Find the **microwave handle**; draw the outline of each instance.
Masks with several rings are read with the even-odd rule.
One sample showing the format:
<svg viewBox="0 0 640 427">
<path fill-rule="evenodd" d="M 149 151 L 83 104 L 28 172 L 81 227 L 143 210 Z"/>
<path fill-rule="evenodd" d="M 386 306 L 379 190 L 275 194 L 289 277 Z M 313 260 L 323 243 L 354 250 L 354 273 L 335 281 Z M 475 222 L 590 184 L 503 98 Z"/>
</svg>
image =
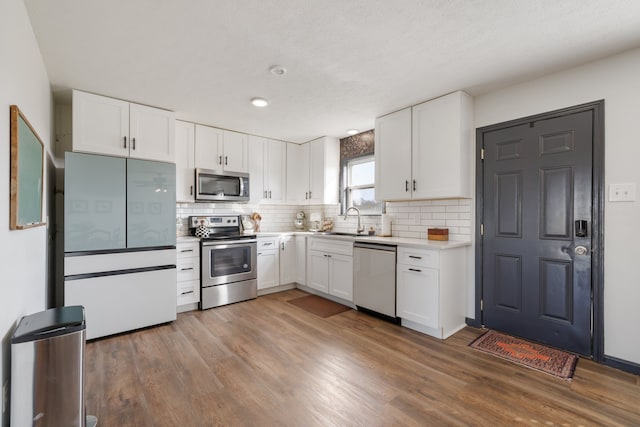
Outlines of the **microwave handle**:
<svg viewBox="0 0 640 427">
<path fill-rule="evenodd" d="M 240 185 L 240 196 L 243 196 L 245 194 L 245 190 L 244 179 L 241 177 L 239 177 Z"/>
</svg>

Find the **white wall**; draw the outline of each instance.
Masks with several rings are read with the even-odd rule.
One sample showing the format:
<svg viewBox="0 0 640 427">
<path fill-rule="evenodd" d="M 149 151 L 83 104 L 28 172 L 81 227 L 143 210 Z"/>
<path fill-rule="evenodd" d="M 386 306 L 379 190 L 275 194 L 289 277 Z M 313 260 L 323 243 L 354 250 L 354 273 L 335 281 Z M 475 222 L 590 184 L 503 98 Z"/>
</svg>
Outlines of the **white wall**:
<svg viewBox="0 0 640 427">
<path fill-rule="evenodd" d="M 10 373 L 10 336 L 14 326 L 21 316 L 45 309 L 47 243 L 45 227 L 14 231 L 9 231 L 9 137 L 10 133 L 9 108 L 11 104 L 17 105 L 28 119 L 44 143 L 46 150 L 50 152 L 52 129 L 52 98 L 48 78 L 23 1 L 19 0 L 2 1 L 0 9 L 0 153 L 0 229 L 0 271 L 2 275 L 0 282 L 0 327 L 2 370 L 0 374 L 0 384 L 4 384 Z M 3 415 L 3 425 L 9 425 Z"/>
<path fill-rule="evenodd" d="M 640 183 L 640 131 L 640 49 L 639 49 L 512 87 L 480 96 L 475 98 L 475 126 L 479 127 L 601 99 L 605 99 L 605 182 L 608 196 L 608 185 L 616 183 Z M 640 215 L 640 201 L 619 203 L 605 202 L 604 253 L 605 262 L 604 299 L 605 355 L 640 364 L 640 336 L 637 332 L 640 316 L 640 273 L 637 266 L 640 255 L 640 229 L 636 226 Z"/>
</svg>

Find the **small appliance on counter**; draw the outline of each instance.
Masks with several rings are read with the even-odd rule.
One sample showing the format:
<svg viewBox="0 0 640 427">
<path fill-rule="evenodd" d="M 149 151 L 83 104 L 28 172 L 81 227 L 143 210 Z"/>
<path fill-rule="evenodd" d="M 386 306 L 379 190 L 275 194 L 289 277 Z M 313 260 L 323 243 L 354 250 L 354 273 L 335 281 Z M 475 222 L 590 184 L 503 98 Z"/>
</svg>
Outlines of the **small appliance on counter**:
<svg viewBox="0 0 640 427">
<path fill-rule="evenodd" d="M 449 240 L 449 233 L 448 228 L 429 228 L 428 231 L 428 240 L 447 241 Z"/>
<path fill-rule="evenodd" d="M 242 226 L 243 234 L 251 234 L 255 233 L 255 225 L 253 221 L 252 220 L 250 215 L 241 215 L 241 222 Z"/>
<path fill-rule="evenodd" d="M 294 223 L 296 230 L 303 230 L 305 226 L 306 220 L 306 216 L 304 212 L 305 211 L 298 211 L 296 214 L 296 218 L 294 222 Z"/>
</svg>

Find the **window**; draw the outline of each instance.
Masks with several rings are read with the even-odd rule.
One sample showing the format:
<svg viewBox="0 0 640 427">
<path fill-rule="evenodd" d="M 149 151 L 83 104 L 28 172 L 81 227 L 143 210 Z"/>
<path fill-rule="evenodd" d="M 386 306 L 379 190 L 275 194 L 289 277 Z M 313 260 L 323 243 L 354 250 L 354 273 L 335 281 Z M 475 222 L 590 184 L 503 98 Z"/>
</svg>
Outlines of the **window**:
<svg viewBox="0 0 640 427">
<path fill-rule="evenodd" d="M 375 162 L 373 156 L 366 156 L 347 161 L 343 169 L 344 194 L 343 203 L 343 213 L 349 207 L 353 206 L 359 209 L 362 215 L 381 215 L 383 203 L 375 200 L 375 190 L 374 186 L 375 172 Z"/>
</svg>

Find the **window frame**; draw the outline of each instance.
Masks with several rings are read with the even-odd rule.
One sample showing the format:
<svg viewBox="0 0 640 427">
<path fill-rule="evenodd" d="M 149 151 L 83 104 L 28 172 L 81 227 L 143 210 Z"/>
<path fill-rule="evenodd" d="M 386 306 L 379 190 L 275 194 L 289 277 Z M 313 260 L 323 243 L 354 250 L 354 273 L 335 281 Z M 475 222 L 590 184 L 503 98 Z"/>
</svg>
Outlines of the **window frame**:
<svg viewBox="0 0 640 427">
<path fill-rule="evenodd" d="M 375 157 L 373 153 L 365 153 L 367 154 L 358 155 L 343 159 L 341 163 L 341 184 L 340 211 L 343 216 L 348 207 L 352 206 L 351 199 L 351 190 L 356 189 L 367 189 L 371 188 L 375 191 L 375 176 L 374 181 L 370 184 L 351 186 L 351 167 L 358 164 L 373 162 L 375 168 Z M 380 216 L 385 206 L 381 203 L 380 212 L 374 213 L 364 212 L 366 213 L 361 213 L 361 216 Z M 376 202 L 383 203 L 378 201 Z"/>
</svg>

